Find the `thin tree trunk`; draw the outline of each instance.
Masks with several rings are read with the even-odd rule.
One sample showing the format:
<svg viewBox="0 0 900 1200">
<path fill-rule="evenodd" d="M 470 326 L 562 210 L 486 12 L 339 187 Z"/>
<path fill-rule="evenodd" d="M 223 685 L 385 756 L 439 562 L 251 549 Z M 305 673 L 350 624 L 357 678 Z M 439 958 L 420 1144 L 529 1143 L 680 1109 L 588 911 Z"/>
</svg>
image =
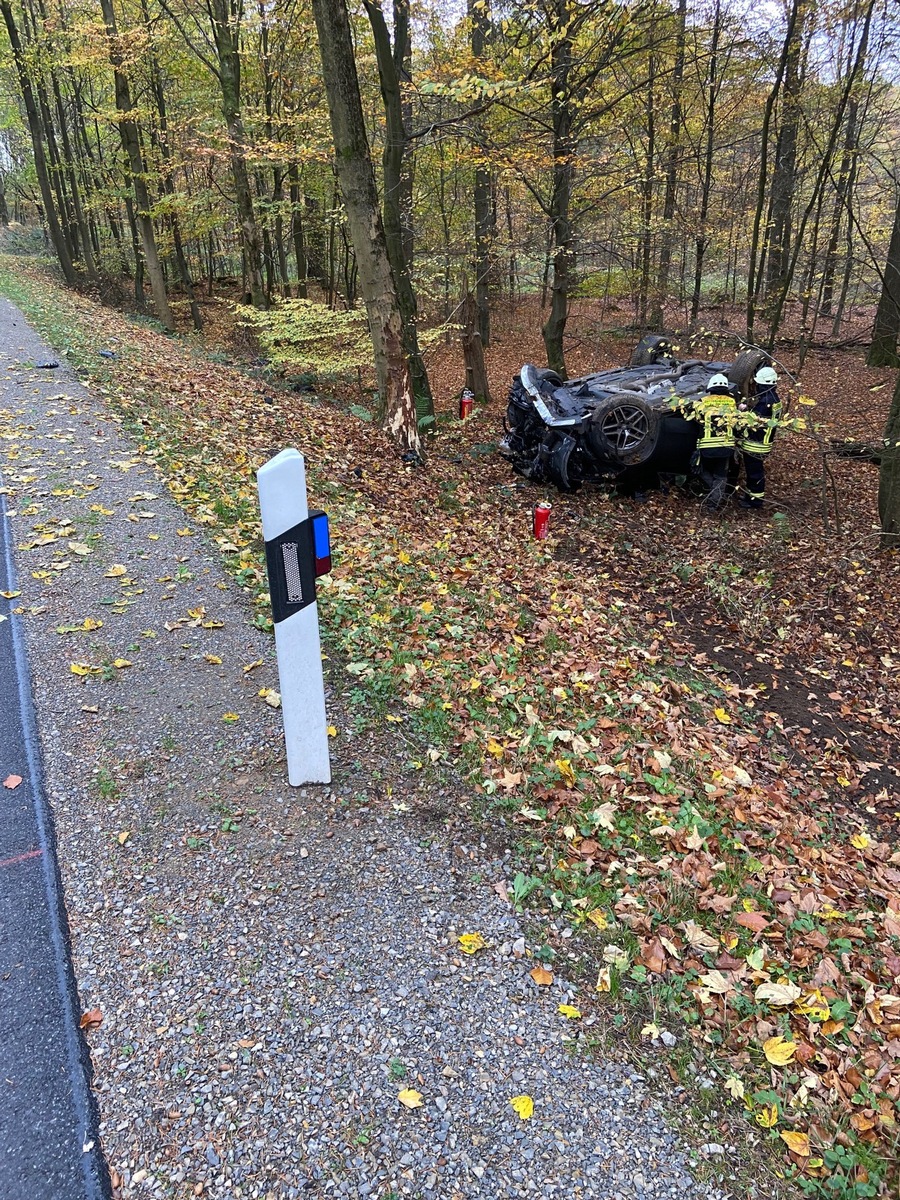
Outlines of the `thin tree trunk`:
<svg viewBox="0 0 900 1200">
<path fill-rule="evenodd" d="M 898 337 L 900 333 L 900 190 L 898 190 L 898 199 L 882 284 L 882 288 L 873 328 L 873 338 L 867 358 L 867 364 L 872 367 L 883 366 L 900 366 L 898 355 Z"/>
<path fill-rule="evenodd" d="M 564 350 L 564 337 L 568 314 L 572 274 L 573 236 L 570 213 L 574 174 L 573 115 L 570 91 L 570 75 L 573 68 L 573 44 L 571 36 L 567 0 L 554 0 L 551 10 L 554 36 L 551 45 L 551 110 L 552 132 L 552 193 L 548 214 L 551 222 L 552 250 L 552 279 L 549 316 L 541 329 L 549 367 L 563 379 L 567 378 Z"/>
<path fill-rule="evenodd" d="M 490 342 L 490 289 L 492 281 L 492 251 L 495 234 L 494 208 L 492 203 L 493 175 L 481 155 L 480 125 L 476 123 L 476 138 L 479 143 L 479 157 L 475 167 L 473 193 L 475 254 L 474 259 L 475 293 L 482 346 L 487 347 Z M 483 58 L 490 29 L 490 15 L 489 0 L 468 0 L 468 16 L 470 23 L 470 45 L 473 58 L 478 62 Z"/>
<path fill-rule="evenodd" d="M 19 33 L 12 10 L 10 0 L 0 0 L 0 6 L 6 26 L 14 59 L 33 148 L 35 170 L 44 210 L 44 214 L 51 240 L 66 281 L 70 285 L 76 283 L 77 277 L 59 219 L 52 187 L 50 181 L 44 144 L 44 134 L 40 114 Z"/>
<path fill-rule="evenodd" d="M 774 82 L 765 102 L 760 140 L 760 164 L 757 189 L 757 196 L 751 241 L 747 288 L 747 339 L 753 341 L 758 283 L 757 270 L 762 277 L 763 264 L 759 261 L 762 218 L 767 206 L 769 193 L 768 166 L 768 143 L 772 115 L 784 76 L 787 60 L 793 41 L 801 0 L 793 0 L 782 50 Z"/>
<path fill-rule="evenodd" d="M 687 0 L 678 0 L 676 46 L 675 60 L 672 79 L 673 97 L 670 118 L 669 141 L 666 159 L 666 182 L 662 217 L 663 221 L 656 293 L 650 324 L 653 328 L 662 329 L 664 325 L 664 307 L 668 297 L 669 279 L 673 240 L 673 223 L 675 211 L 679 165 L 681 153 L 682 89 L 685 60 L 685 44 Z"/>
<path fill-rule="evenodd" d="M 881 527 L 881 548 L 900 549 L 900 375 L 898 377 L 884 434 L 885 442 L 880 464 L 878 504 Z"/>
<path fill-rule="evenodd" d="M 652 236 L 652 214 L 655 156 L 655 105 L 654 92 L 656 73 L 655 55 L 651 52 L 649 60 L 648 87 L 646 99 L 647 138 L 644 174 L 641 191 L 641 231 L 638 258 L 640 273 L 638 295 L 638 323 L 641 328 L 646 327 L 648 314 Z"/>
<path fill-rule="evenodd" d="M 128 79 L 123 70 L 123 60 L 112 0 L 101 0 L 101 8 L 107 32 L 109 58 L 114 70 L 116 106 L 121 115 L 118 122 L 121 141 L 128 160 L 136 204 L 135 219 L 139 230 L 157 316 L 163 325 L 170 329 L 175 327 L 168 301 L 163 273 L 158 254 L 138 130 L 137 124 L 131 115 L 134 111 Z"/>
<path fill-rule="evenodd" d="M 715 117 L 719 86 L 718 79 L 718 49 L 721 30 L 721 3 L 716 0 L 711 34 L 705 131 L 705 143 L 699 215 L 695 247 L 695 271 L 693 292 L 691 302 L 690 321 L 692 328 L 696 325 L 700 305 L 704 259 L 709 240 L 707 232 L 707 225 L 712 185 L 715 137 Z"/>
<path fill-rule="evenodd" d="M 291 212 L 291 236 L 298 274 L 297 297 L 307 299 L 307 275 L 308 271 L 303 213 L 304 201 L 300 191 L 299 174 L 296 164 L 291 164 L 288 171 Z"/>
<path fill-rule="evenodd" d="M 405 210 L 411 201 L 408 191 L 409 175 L 406 163 L 409 145 L 409 131 L 404 120 L 401 79 L 406 70 L 409 38 L 409 0 L 394 0 L 394 38 L 393 47 L 379 0 L 363 0 L 374 36 L 376 58 L 385 117 L 385 136 L 382 162 L 384 181 L 382 211 L 386 245 L 396 289 L 403 330 L 403 343 L 407 354 L 419 421 L 434 424 L 434 406 L 426 368 L 418 344 L 416 298 L 411 279 L 411 265 L 406 252 L 407 240 L 404 235 L 404 220 L 409 223 L 409 213 Z"/>
<path fill-rule="evenodd" d="M 385 239 L 364 120 L 346 0 L 312 0 L 336 155 L 336 168 L 358 265 L 360 286 L 366 306 L 374 354 L 381 409 L 386 430 L 401 448 L 418 454 L 421 450 L 412 383 L 403 345 L 402 320 Z"/>
</svg>

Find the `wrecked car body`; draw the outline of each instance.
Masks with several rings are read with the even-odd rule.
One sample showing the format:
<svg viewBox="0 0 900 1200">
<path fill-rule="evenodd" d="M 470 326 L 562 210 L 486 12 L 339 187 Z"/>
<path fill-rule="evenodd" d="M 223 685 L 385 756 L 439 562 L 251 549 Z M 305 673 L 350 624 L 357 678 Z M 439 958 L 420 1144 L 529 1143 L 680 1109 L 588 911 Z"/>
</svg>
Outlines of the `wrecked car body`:
<svg viewBox="0 0 900 1200">
<path fill-rule="evenodd" d="M 760 351 L 746 350 L 731 363 L 698 359 L 678 360 L 666 338 L 654 335 L 643 339 L 634 352 L 631 364 L 562 382 L 554 372 L 525 364 L 510 391 L 500 451 L 519 473 L 535 482 L 552 484 L 563 491 L 574 491 L 584 483 L 614 480 L 624 490 L 653 486 L 660 476 L 689 476 L 699 427 L 671 408 L 672 402 L 700 400 L 712 374 L 726 374 L 737 395 L 747 396 L 756 370 L 769 359 Z"/>
</svg>

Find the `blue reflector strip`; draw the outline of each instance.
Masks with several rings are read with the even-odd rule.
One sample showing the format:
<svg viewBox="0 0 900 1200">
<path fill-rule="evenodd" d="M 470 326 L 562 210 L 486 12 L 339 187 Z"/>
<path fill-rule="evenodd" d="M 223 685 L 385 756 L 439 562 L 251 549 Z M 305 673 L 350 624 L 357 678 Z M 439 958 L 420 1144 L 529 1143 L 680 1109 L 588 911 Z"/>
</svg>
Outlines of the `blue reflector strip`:
<svg viewBox="0 0 900 1200">
<path fill-rule="evenodd" d="M 327 513 L 316 513 L 311 516 L 313 533 L 314 553 L 316 559 L 329 558 L 331 554 L 329 529 Z"/>
</svg>

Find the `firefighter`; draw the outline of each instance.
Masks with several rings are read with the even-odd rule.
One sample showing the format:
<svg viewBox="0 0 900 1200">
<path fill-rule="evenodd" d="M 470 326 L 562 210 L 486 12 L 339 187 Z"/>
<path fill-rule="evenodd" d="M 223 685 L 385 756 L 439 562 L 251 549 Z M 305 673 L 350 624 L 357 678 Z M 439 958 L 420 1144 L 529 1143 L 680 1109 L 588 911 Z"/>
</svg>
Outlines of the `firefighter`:
<svg viewBox="0 0 900 1200">
<path fill-rule="evenodd" d="M 725 503 L 728 493 L 728 474 L 737 443 L 737 431 L 740 421 L 736 403 L 729 381 L 724 374 L 715 374 L 708 381 L 706 394 L 694 403 L 679 406 L 684 417 L 701 425 L 697 446 L 700 476 L 707 490 L 702 506 L 708 511 L 719 511 Z"/>
<path fill-rule="evenodd" d="M 743 458 L 745 475 L 745 495 L 739 500 L 742 507 L 757 509 L 763 508 L 765 492 L 765 461 L 772 448 L 776 432 L 781 423 L 782 405 L 776 389 L 778 375 L 772 366 L 762 366 L 755 374 L 756 393 L 742 408 L 749 415 L 739 432 L 738 443 Z"/>
</svg>

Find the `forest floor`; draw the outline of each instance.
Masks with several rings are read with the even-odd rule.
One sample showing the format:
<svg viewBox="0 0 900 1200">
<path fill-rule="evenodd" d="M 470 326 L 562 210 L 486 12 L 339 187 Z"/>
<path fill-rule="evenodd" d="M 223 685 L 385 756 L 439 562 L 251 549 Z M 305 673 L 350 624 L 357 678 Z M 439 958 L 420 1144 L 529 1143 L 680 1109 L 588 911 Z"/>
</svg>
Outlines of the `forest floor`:
<svg viewBox="0 0 900 1200">
<path fill-rule="evenodd" d="M 442 420 L 425 467 L 401 466 L 374 425 L 348 412 L 360 396 L 298 396 L 192 345 L 61 290 L 44 272 L 6 260 L 2 287 L 109 402 L 167 478 L 173 496 L 209 534 L 254 605 L 256 625 L 269 623 L 252 471 L 275 451 L 293 444 L 307 456 L 312 499 L 331 514 L 336 568 L 322 589 L 320 607 L 327 646 L 348 677 L 351 722 L 391 727 L 412 775 L 448 768 L 460 772 L 522 862 L 503 895 L 533 921 L 547 975 L 580 973 L 579 1012 L 608 1007 L 615 1025 L 652 1050 L 679 1034 L 667 1063 L 670 1074 L 707 1072 L 711 1131 L 732 1103 L 784 1156 L 783 1171 L 804 1193 L 835 1198 L 884 1194 L 897 1183 L 900 1081 L 900 750 L 896 718 L 900 688 L 900 556 L 878 550 L 874 467 L 822 457 L 828 439 L 876 439 L 884 426 L 892 373 L 868 370 L 852 349 L 816 350 L 802 372 L 803 412 L 820 433 L 781 439 L 773 456 L 767 509 L 709 519 L 678 491 L 637 504 L 595 489 L 553 498 L 551 537 L 541 544 L 530 539 L 531 507 L 543 495 L 513 477 L 495 451 L 509 379 L 523 361 L 542 361 L 537 313 L 523 311 L 502 323 L 487 358 L 495 400 L 463 425 L 452 417 L 463 375 L 456 347 L 436 348 L 429 362 Z M 570 371 L 620 364 L 632 345 L 621 337 L 584 335 L 574 343 Z"/>
</svg>

